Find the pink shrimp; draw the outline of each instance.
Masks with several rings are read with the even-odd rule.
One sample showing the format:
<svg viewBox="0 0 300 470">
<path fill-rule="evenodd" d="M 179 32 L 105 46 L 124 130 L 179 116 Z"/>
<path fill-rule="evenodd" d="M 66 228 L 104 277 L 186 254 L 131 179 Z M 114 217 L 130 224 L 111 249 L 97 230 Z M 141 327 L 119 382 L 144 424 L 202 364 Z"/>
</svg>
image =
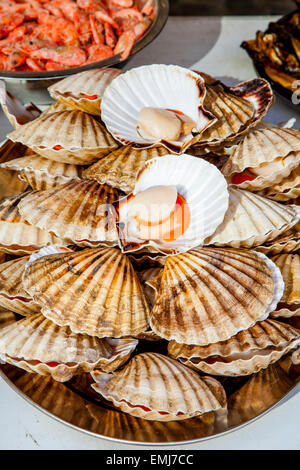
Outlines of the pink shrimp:
<svg viewBox="0 0 300 470">
<path fill-rule="evenodd" d="M 86 62 L 86 64 L 92 63 L 104 60 L 112 56 L 113 56 L 114 53 L 112 48 L 108 46 L 104 45 L 96 46 L 98 45 L 92 45 L 87 49 L 88 51 L 88 59 Z"/>
<path fill-rule="evenodd" d="M 22 14 L 16 13 L 18 14 L 14 14 L 8 15 L 10 14 L 5 14 L 0 16 L 0 39 L 8 35 L 8 33 L 12 32 L 13 30 L 24 22 L 24 17 Z"/>
<path fill-rule="evenodd" d="M 116 12 L 114 15 L 114 19 L 121 18 L 126 18 L 130 17 L 142 22 L 144 19 L 144 18 L 140 11 L 139 11 L 134 8 L 126 8 Z"/>
<path fill-rule="evenodd" d="M 147 30 L 149 27 L 151 23 L 151 21 L 148 17 L 144 17 L 146 18 L 141 22 L 137 23 L 133 28 L 134 33 L 135 35 L 135 39 L 137 40 L 141 38 Z"/>
<path fill-rule="evenodd" d="M 133 6 L 133 0 L 111 0 L 111 3 L 118 7 L 123 8 L 129 8 Z"/>
<path fill-rule="evenodd" d="M 107 45 L 113 48 L 116 46 L 117 40 L 116 36 L 112 27 L 108 22 L 104 23 L 105 35 L 105 41 Z"/>
<path fill-rule="evenodd" d="M 44 71 L 45 69 L 45 67 L 42 61 L 35 60 L 31 58 L 27 58 L 26 60 L 26 64 L 32 71 L 37 72 Z"/>
<path fill-rule="evenodd" d="M 60 64 L 62 64 L 68 67 L 71 66 L 79 66 L 84 64 L 86 60 L 86 55 L 83 49 L 73 46 L 59 46 L 52 48 L 43 48 L 36 51 L 32 53 L 31 57 L 35 59 L 51 60 Z"/>
<path fill-rule="evenodd" d="M 99 0 L 77 0 L 77 3 L 78 7 L 85 11 L 89 13 L 94 13 L 98 10 L 100 9 L 100 10 L 104 8 L 104 7 L 103 3 Z"/>
<path fill-rule="evenodd" d="M 96 21 L 96 20 L 93 15 L 90 15 L 89 18 L 90 22 L 91 30 L 94 40 L 97 45 L 104 44 L 103 25 Z"/>
<path fill-rule="evenodd" d="M 107 13 L 103 10 L 104 11 L 100 10 L 102 11 L 96 11 L 95 13 L 95 17 L 101 22 L 106 22 L 110 24 L 116 29 L 118 29 L 118 25 L 114 20 L 114 19 L 110 17 L 108 13 Z"/>
<path fill-rule="evenodd" d="M 147 1 L 141 11 L 142 14 L 148 16 L 150 16 L 152 12 L 154 7 L 153 4 L 153 0 L 147 0 Z"/>
<path fill-rule="evenodd" d="M 135 42 L 135 33 L 132 31 L 127 31 L 123 33 L 122 33 L 118 40 L 117 44 L 114 50 L 114 54 L 120 54 L 122 60 L 126 60 L 129 56 L 131 52 Z"/>
<path fill-rule="evenodd" d="M 26 31 L 26 27 L 25 25 L 21 25 L 7 35 L 6 38 L 1 40 L 0 43 L 0 49 L 9 45 L 13 45 L 17 42 L 22 40 L 24 38 Z"/>
<path fill-rule="evenodd" d="M 66 66 L 50 60 L 49 60 L 46 62 L 45 69 L 47 71 L 62 70 L 66 68 Z"/>
<path fill-rule="evenodd" d="M 7 67 L 10 69 L 14 69 L 19 67 L 23 65 L 26 61 L 27 56 L 23 52 L 16 50 L 15 50 L 9 54 L 7 61 Z"/>
</svg>

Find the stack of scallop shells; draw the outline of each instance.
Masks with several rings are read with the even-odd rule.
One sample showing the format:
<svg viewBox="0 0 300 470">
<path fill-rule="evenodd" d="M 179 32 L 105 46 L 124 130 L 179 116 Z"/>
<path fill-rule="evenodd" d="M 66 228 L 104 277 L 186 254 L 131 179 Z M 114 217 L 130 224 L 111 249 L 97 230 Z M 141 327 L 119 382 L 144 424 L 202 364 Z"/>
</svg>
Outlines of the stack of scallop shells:
<svg viewBox="0 0 300 470">
<path fill-rule="evenodd" d="M 300 132 L 288 123 L 280 126 L 262 121 L 274 101 L 272 91 L 265 79 L 254 79 L 230 88 L 207 75 L 175 66 L 153 65 L 136 68 L 125 73 L 112 69 L 92 70 L 68 77 L 48 88 L 54 103 L 41 113 L 34 105 L 24 106 L 1 87 L 0 100 L 4 111 L 14 128 L 0 149 L 0 359 L 19 368 L 64 382 L 87 373 L 91 374 L 92 389 L 88 391 L 122 412 L 148 420 L 167 421 L 183 420 L 212 412 L 226 413 L 227 403 L 223 377 L 255 376 L 286 356 L 299 362 L 300 332 L 290 321 L 300 314 Z M 170 188 L 167 197 L 182 196 L 189 207 L 189 222 L 178 236 L 157 238 L 144 228 L 149 237 L 136 232 L 136 226 L 124 223 L 130 202 L 147 192 L 155 198 L 156 187 Z M 174 139 L 146 136 L 138 131 L 139 112 L 145 107 L 162 108 L 190 118 L 194 124 L 190 131 Z"/>
</svg>

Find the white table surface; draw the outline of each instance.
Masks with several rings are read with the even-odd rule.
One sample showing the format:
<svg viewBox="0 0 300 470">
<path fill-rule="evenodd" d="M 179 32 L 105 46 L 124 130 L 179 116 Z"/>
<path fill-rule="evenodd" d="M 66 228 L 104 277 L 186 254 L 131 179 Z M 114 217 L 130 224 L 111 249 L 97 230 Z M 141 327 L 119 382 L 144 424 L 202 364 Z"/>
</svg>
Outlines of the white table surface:
<svg viewBox="0 0 300 470">
<path fill-rule="evenodd" d="M 150 46 L 131 61 L 128 67 L 155 62 L 175 63 L 200 69 L 216 76 L 235 77 L 241 81 L 255 77 L 255 73 L 251 63 L 246 54 L 239 46 L 242 40 L 253 38 L 257 29 L 265 29 L 269 21 L 276 17 L 227 17 L 225 18 L 170 18 L 164 32 Z M 139 449 L 173 449 L 170 447 L 130 446 L 92 437 L 67 427 L 44 414 L 22 399 L 0 377 L 0 449 L 80 449 L 130 450 Z M 195 444 L 175 446 L 174 449 L 188 450 L 243 449 L 300 449 L 300 393 L 298 393 L 271 412 L 245 427 L 221 437 Z M 295 112 L 284 103 L 279 100 L 267 118 L 275 123 L 296 115 Z M 0 117 L 0 141 L 10 128 L 1 114 Z M 299 119 L 295 126 L 299 128 Z"/>
</svg>

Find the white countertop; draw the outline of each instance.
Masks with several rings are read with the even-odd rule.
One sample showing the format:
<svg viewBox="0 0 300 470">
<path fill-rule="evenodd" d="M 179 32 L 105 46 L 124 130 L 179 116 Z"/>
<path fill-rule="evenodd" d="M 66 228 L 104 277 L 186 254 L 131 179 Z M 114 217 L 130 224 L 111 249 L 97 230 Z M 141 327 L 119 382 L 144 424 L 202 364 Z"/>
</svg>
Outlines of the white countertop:
<svg viewBox="0 0 300 470">
<path fill-rule="evenodd" d="M 175 63 L 200 69 L 213 75 L 235 77 L 242 81 L 256 76 L 248 56 L 239 46 L 242 40 L 253 38 L 257 29 L 265 29 L 269 21 L 276 17 L 227 17 L 225 18 L 171 18 L 162 34 L 149 47 L 130 61 L 129 67 L 145 63 L 160 62 Z M 19 396 L 0 378 L 0 449 L 80 449 L 130 450 L 139 449 L 173 449 L 171 447 L 130 446 L 88 436 L 78 431 L 71 429 L 42 413 Z M 174 449 L 195 449 L 204 450 L 227 449 L 300 449 L 300 392 L 271 412 L 245 427 L 221 437 L 195 444 L 175 446 Z M 278 100 L 267 119 L 279 122 L 295 115 L 294 111 L 286 104 Z M 0 141 L 4 137 L 9 128 L 2 115 L 0 115 Z M 295 127 L 299 127 L 299 119 Z"/>
</svg>

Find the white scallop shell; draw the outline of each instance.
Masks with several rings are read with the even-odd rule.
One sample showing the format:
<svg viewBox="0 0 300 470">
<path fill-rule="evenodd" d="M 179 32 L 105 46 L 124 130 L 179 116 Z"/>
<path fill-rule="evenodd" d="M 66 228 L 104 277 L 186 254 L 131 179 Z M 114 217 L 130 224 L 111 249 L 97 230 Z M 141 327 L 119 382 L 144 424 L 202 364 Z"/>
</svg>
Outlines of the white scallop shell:
<svg viewBox="0 0 300 470">
<path fill-rule="evenodd" d="M 119 222 L 124 224 L 124 230 L 120 231 L 121 244 L 124 251 L 135 251 L 146 245 L 152 246 L 159 251 L 172 253 L 184 252 L 194 247 L 201 245 L 206 237 L 213 233 L 218 226 L 223 220 L 228 207 L 229 195 L 225 178 L 217 168 L 203 159 L 184 154 L 179 156 L 169 155 L 148 160 L 138 175 L 133 195 L 152 187 L 173 185 L 177 187 L 177 191 L 185 200 L 190 211 L 191 221 L 185 233 L 174 241 L 170 242 L 163 242 L 151 240 L 147 241 L 129 237 L 127 232 L 128 222 L 126 209 L 120 209 Z M 132 249 L 132 243 L 138 244 Z M 131 245 L 128 250 L 127 244 Z"/>
<path fill-rule="evenodd" d="M 160 143 L 176 153 L 181 153 L 193 143 L 194 136 L 201 133 L 217 120 L 210 112 L 204 110 L 202 105 L 205 97 L 206 91 L 203 78 L 199 75 L 187 69 L 172 65 L 154 64 L 136 68 L 116 77 L 104 92 L 101 105 L 101 116 L 107 128 L 114 138 L 122 143 L 138 147 L 151 147 Z M 152 107 L 177 110 L 182 112 L 191 118 L 196 124 L 197 132 L 188 135 L 175 142 L 145 139 L 137 132 L 137 122 L 139 113 L 143 107 Z"/>
</svg>

